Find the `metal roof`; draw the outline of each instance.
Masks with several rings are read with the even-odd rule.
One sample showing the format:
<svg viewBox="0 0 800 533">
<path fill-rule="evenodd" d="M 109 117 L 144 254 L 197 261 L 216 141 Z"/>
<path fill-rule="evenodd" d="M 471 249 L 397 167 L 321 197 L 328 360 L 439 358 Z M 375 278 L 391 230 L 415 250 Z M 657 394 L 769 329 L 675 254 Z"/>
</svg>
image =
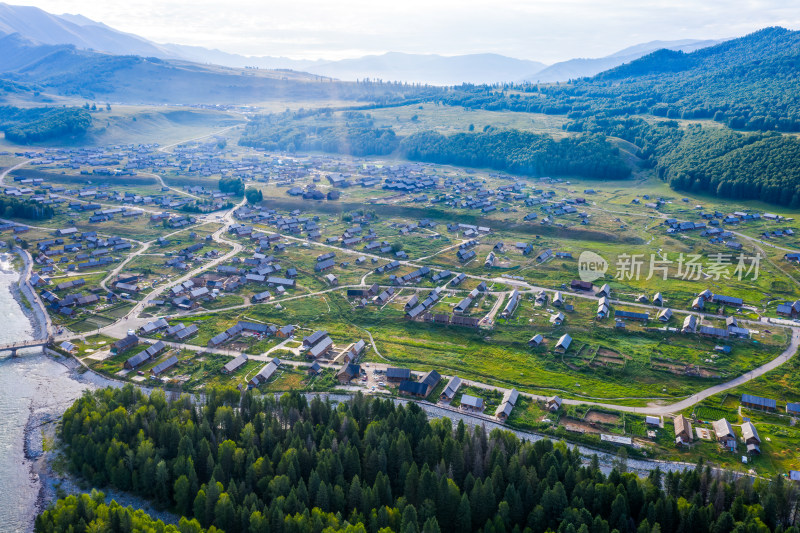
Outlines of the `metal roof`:
<svg viewBox="0 0 800 533">
<path fill-rule="evenodd" d="M 744 403 L 758 406 L 763 407 L 775 409 L 776 407 L 776 400 L 760 397 L 755 396 L 748 394 L 743 394 L 741 400 L 742 403 Z"/>
<path fill-rule="evenodd" d="M 478 408 L 483 408 L 484 402 L 482 398 L 475 397 L 470 395 L 464 394 L 461 399 L 461 406 L 465 405 L 469 407 Z"/>
</svg>

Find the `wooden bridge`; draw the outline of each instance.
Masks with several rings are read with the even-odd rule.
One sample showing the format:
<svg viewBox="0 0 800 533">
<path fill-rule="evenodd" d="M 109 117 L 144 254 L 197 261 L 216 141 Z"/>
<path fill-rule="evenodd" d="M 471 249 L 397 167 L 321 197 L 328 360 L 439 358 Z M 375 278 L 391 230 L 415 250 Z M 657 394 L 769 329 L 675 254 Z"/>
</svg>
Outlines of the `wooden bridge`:
<svg viewBox="0 0 800 533">
<path fill-rule="evenodd" d="M 17 350 L 25 348 L 41 347 L 42 351 L 53 339 L 48 338 L 46 339 L 37 339 L 0 345 L 0 352 L 10 351 L 13 357 L 17 357 Z"/>
</svg>

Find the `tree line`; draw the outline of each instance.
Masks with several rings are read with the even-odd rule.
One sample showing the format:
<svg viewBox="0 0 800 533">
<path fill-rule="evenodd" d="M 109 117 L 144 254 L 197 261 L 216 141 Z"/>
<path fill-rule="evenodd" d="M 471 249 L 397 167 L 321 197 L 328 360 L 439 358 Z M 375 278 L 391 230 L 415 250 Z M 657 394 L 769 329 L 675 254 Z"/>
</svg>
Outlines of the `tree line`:
<svg viewBox="0 0 800 533">
<path fill-rule="evenodd" d="M 218 187 L 221 192 L 226 193 L 232 193 L 236 196 L 240 196 L 244 195 L 245 187 L 244 183 L 242 179 L 237 177 L 221 177 L 218 183 Z"/>
<path fill-rule="evenodd" d="M 569 130 L 595 133 L 619 137 L 636 145 L 639 149 L 638 155 L 644 159 L 643 165 L 654 168 L 660 178 L 668 182 L 674 190 L 707 193 L 720 197 L 745 200 L 753 199 L 794 208 L 800 207 L 800 141 L 796 137 L 777 133 L 741 133 L 725 129 L 692 125 L 680 129 L 676 121 L 649 122 L 642 119 L 629 117 L 621 118 L 596 116 L 585 120 L 577 120 L 568 125 Z"/>
<path fill-rule="evenodd" d="M 10 106 L 0 106 L 0 128 L 4 131 L 6 139 L 19 144 L 27 144 L 66 137 L 84 135 L 92 124 L 92 117 L 87 110 L 76 107 L 47 107 L 21 108 Z"/>
<path fill-rule="evenodd" d="M 611 179 L 623 179 L 629 177 L 630 169 L 619 155 L 619 150 L 600 135 L 584 135 L 555 140 L 551 136 L 516 130 L 492 131 L 454 134 L 446 136 L 436 132 L 424 132 L 410 136 L 401 142 L 401 151 L 407 159 L 437 163 L 487 168 L 534 176 L 553 174 L 558 175 L 575 175 L 592 178 Z"/>
<path fill-rule="evenodd" d="M 3 218 L 21 218 L 31 220 L 47 220 L 53 218 L 55 211 L 51 205 L 46 205 L 28 200 L 20 200 L 13 197 L 0 197 L 0 213 L 3 213 Z"/>
<path fill-rule="evenodd" d="M 392 400 L 357 396 L 336 405 L 295 393 L 278 398 L 233 390 L 210 390 L 202 403 L 185 396 L 168 401 L 162 390 L 148 396 L 131 386 L 85 393 L 65 413 L 58 431 L 68 469 L 96 486 L 106 485 L 144 497 L 185 517 L 186 531 L 214 527 L 229 533 L 315 533 L 343 531 L 365 533 L 451 533 L 468 531 L 544 533 L 667 533 L 796 532 L 797 490 L 778 478 L 771 482 L 717 475 L 701 464 L 687 472 L 652 472 L 645 480 L 625 471 L 623 462 L 605 475 L 596 456 L 586 463 L 575 449 L 548 440 L 522 441 L 510 432 L 467 427 L 462 421 L 455 425 L 448 419 L 429 420 L 417 404 L 399 405 Z M 76 510 L 85 497 L 57 505 L 37 519 L 38 532 L 89 531 L 78 526 L 89 512 Z M 122 528 L 107 528 L 102 531 L 129 531 Z"/>
<path fill-rule="evenodd" d="M 46 510 L 35 519 L 34 530 L 41 533 L 73 533 L 96 532 L 123 533 L 143 532 L 164 533 L 221 533 L 214 527 L 203 529 L 196 520 L 181 519 L 178 525 L 165 524 L 160 520 L 156 520 L 142 510 L 134 510 L 131 506 L 125 507 L 113 500 L 107 505 L 104 501 L 104 493 L 93 490 L 91 494 L 70 495 L 57 501 L 53 507 Z"/>
</svg>

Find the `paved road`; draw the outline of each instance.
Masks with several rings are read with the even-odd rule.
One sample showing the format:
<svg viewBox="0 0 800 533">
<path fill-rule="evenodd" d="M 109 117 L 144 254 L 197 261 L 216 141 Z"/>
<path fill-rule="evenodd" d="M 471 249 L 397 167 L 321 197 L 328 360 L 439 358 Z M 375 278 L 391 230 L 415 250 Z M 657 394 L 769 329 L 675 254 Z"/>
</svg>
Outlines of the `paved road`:
<svg viewBox="0 0 800 533">
<path fill-rule="evenodd" d="M 715 394 L 743 384 L 781 365 L 796 353 L 800 344 L 800 330 L 790 326 L 792 330 L 792 341 L 783 354 L 766 364 L 723 384 L 716 385 L 678 402 L 672 404 L 660 406 L 634 407 L 590 400 L 563 400 L 567 404 L 584 404 L 600 406 L 632 413 L 660 415 L 677 412 Z M 240 251 L 243 247 L 235 241 L 229 241 L 223 237 L 225 229 L 232 219 L 233 208 L 223 218 L 223 227 L 214 234 L 214 240 L 224 242 L 234 247 L 232 251 L 209 264 L 205 264 L 170 284 L 163 286 L 151 293 L 125 317 L 116 323 L 103 328 L 102 332 L 117 337 L 123 337 L 128 329 L 137 329 L 148 320 L 134 318 L 148 302 L 166 289 L 193 277 L 198 273 L 226 260 Z M 540 290 L 553 291 L 549 288 L 532 286 L 526 282 L 501 278 L 483 278 L 476 276 L 470 276 L 493 282 L 512 284 L 521 288 L 523 293 L 534 293 Z M 280 302 L 309 297 L 339 290 L 347 287 L 336 287 L 308 294 L 284 298 L 276 301 Z M 319 243 L 312 243 L 347 253 L 371 256 L 357 251 Z M 611 300 L 616 303 L 655 310 L 660 308 L 651 305 Z M 495 389 L 502 392 L 506 389 L 471 381 L 473 386 L 487 390 Z M 569 293 L 577 297 L 598 300 L 594 294 Z M 376 354 L 385 360 L 378 351 L 371 333 L 366 330 Z M 213 350 L 217 353 L 224 353 L 231 356 L 239 355 L 234 351 Z M 700 317 L 719 318 L 714 315 L 691 312 Z M 546 399 L 542 395 L 524 394 L 534 399 Z M 741 320 L 742 323 L 750 323 L 763 326 L 763 322 Z M 288 236 L 283 236 L 291 240 L 306 242 L 305 240 Z M 200 347 L 185 345 L 187 349 L 205 349 Z M 419 267 L 411 261 L 403 261 L 410 266 Z M 230 307 L 231 309 L 247 307 L 242 305 Z"/>
<path fill-rule="evenodd" d="M 22 167 L 36 160 L 37 159 L 30 159 L 17 164 L 4 170 L 0 174 L 0 186 L 4 184 L 4 180 L 9 173 Z"/>
<path fill-rule="evenodd" d="M 140 175 L 150 176 L 156 178 L 162 187 L 165 187 L 179 194 L 187 196 L 197 200 L 201 200 L 201 198 L 197 196 L 182 190 L 172 187 L 168 185 L 164 182 L 163 177 L 158 174 L 146 172 L 142 172 Z"/>
<path fill-rule="evenodd" d="M 789 326 L 792 330 L 792 338 L 789 346 L 781 355 L 769 362 L 728 382 L 710 387 L 676 403 L 661 406 L 631 407 L 587 400 L 563 400 L 567 404 L 590 404 L 633 413 L 661 415 L 680 411 L 708 397 L 743 384 L 778 367 L 795 355 L 800 345 L 800 328 Z M 226 226 L 233 221 L 233 212 L 246 203 L 244 198 L 241 203 L 228 211 L 221 219 L 222 227 L 212 235 L 213 241 L 231 245 L 231 251 L 189 272 L 180 278 L 153 290 L 128 313 L 118 321 L 97 331 L 118 338 L 124 337 L 129 329 L 137 329 L 150 319 L 138 318 L 142 310 L 167 289 L 193 277 L 228 260 L 243 250 L 243 246 L 236 241 L 225 239 Z M 540 290 L 553 291 L 549 288 L 535 286 L 523 281 L 472 275 L 466 276 L 481 281 L 502 283 L 518 287 L 525 293 L 534 293 Z M 356 254 L 385 260 L 385 257 L 317 242 L 310 242 L 311 245 L 332 249 L 348 254 Z M 146 251 L 150 243 L 139 243 L 143 246 L 122 264 L 118 266 L 103 281 L 103 285 L 132 258 Z M 284 298 L 277 301 L 286 301 L 313 296 L 343 289 L 343 286 L 307 294 Z M 612 303 L 621 303 L 625 305 L 656 310 L 660 308 L 651 305 L 611 300 Z M 25 161 L 0 173 L 0 185 L 8 173 L 30 162 Z M 474 387 L 504 391 L 507 389 L 471 381 Z M 198 346 L 168 343 L 172 346 L 195 350 L 210 350 Z M 216 349 L 212 352 L 233 356 L 239 355 L 239 351 Z M 576 297 L 597 300 L 595 294 L 569 293 Z M 400 264 L 417 268 L 421 266 L 418 261 L 406 260 Z M 376 354 L 383 359 L 376 346 L 371 333 L 365 329 Z M 307 240 L 283 234 L 284 239 L 307 243 Z M 66 340 L 87 335 L 60 335 L 57 340 Z M 188 141 L 183 141 L 160 148 L 161 152 Z M 30 274 L 30 266 L 26 265 L 24 279 L 26 284 Z M 714 315 L 692 312 L 699 317 L 719 318 Z M 32 291 L 45 316 L 49 319 L 36 293 Z M 535 399 L 545 399 L 541 395 L 524 394 Z M 762 322 L 740 321 L 764 326 Z M 232 306 L 231 309 L 244 308 L 248 305 Z M 192 140 L 202 139 L 215 134 L 209 134 Z M 741 236 L 750 240 L 756 240 L 742 234 Z M 666 215 L 658 214 L 658 218 L 666 218 Z M 363 287 L 367 276 L 361 279 Z M 254 358 L 267 357 L 263 354 Z M 215 133 L 227 131 L 230 127 Z M 499 308 L 500 299 L 495 308 Z M 160 176 L 155 176 L 163 183 Z"/>
</svg>

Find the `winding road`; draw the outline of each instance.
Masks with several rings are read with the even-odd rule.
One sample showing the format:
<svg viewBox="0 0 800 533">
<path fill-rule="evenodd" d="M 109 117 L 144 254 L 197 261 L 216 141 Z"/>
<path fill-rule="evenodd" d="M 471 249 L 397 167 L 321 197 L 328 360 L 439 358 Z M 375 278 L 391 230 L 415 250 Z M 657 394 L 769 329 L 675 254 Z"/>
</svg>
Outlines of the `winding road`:
<svg viewBox="0 0 800 533">
<path fill-rule="evenodd" d="M 711 396 L 744 384 L 780 366 L 793 357 L 800 347 L 800 328 L 790 323 L 778 325 L 790 329 L 792 333 L 789 345 L 782 354 L 759 367 L 726 382 L 709 387 L 686 398 L 670 404 L 635 407 L 585 399 L 565 399 L 564 403 L 570 405 L 591 405 L 638 414 L 665 415 L 683 410 Z M 230 246 L 230 251 L 153 290 L 134 306 L 126 315 L 115 322 L 96 331 L 117 338 L 123 338 L 129 329 L 137 329 L 153 318 L 140 318 L 141 311 L 167 289 L 190 279 L 229 260 L 245 249 L 238 241 L 226 239 L 225 233 L 237 208 L 247 203 L 244 198 L 240 203 L 227 211 L 218 221 L 223 225 L 212 234 L 213 241 Z M 492 283 L 500 283 L 516 287 L 527 293 L 554 289 L 535 286 L 524 281 L 473 275 L 467 277 Z M 53 341 L 72 340 L 94 333 L 52 335 L 52 326 L 45 308 L 32 287 L 33 303 L 45 317 L 46 329 Z M 287 240 L 301 242 L 347 254 L 352 254 L 385 260 L 384 257 L 318 242 L 312 242 L 289 235 L 281 235 Z M 112 270 L 101 282 L 102 288 L 133 259 L 146 252 L 154 241 L 142 243 L 140 247 Z M 168 342 L 170 346 L 235 356 L 240 354 L 234 350 L 215 349 Z M 292 296 L 274 300 L 272 304 L 321 295 L 352 286 L 341 286 L 307 294 Z M 27 264 L 22 279 L 28 286 L 32 263 L 29 253 L 22 251 Z M 235 125 L 217 132 L 166 146 L 159 149 L 163 151 L 183 143 L 208 137 L 232 129 Z M 401 265 L 420 268 L 420 261 L 444 251 L 440 250 L 434 254 L 415 260 L 402 260 Z M 28 160 L 4 170 L 0 175 L 0 185 L 7 174 L 33 161 Z M 660 309 L 652 305 L 611 300 L 615 303 L 655 310 Z M 371 332 L 362 327 L 367 334 L 374 351 L 379 358 L 389 362 L 378 350 Z M 471 385 L 482 389 L 505 391 L 505 388 L 470 381 Z M 509 291 L 493 293 L 499 295 L 492 312 L 497 312 Z M 571 293 L 574 297 L 597 300 L 594 294 Z M 680 311 L 685 314 L 694 314 L 700 317 L 718 317 L 704 313 Z M 525 396 L 539 400 L 546 397 L 523 392 Z M 664 214 L 657 213 L 653 215 L 639 215 L 653 218 L 667 218 Z M 763 326 L 763 322 L 739 320 L 743 323 L 757 324 Z M 150 174 L 158 179 L 162 186 L 167 186 L 159 175 Z M 367 273 L 361 280 L 360 288 L 366 285 Z M 226 308 L 233 309 L 249 307 L 245 304 Z M 742 238 L 754 241 L 758 240 L 738 233 Z M 187 313 L 182 316 L 209 313 L 205 311 L 198 313 Z M 204 219 L 198 225 L 209 223 L 210 219 Z M 192 195 L 169 187 L 182 194 Z M 403 287 L 422 290 L 422 287 Z M 262 354 L 253 358 L 267 357 Z M 188 230 L 184 228 L 174 233 Z M 629 213 L 623 213 L 629 216 L 636 216 Z M 455 244 L 446 249 L 459 246 Z"/>
</svg>

